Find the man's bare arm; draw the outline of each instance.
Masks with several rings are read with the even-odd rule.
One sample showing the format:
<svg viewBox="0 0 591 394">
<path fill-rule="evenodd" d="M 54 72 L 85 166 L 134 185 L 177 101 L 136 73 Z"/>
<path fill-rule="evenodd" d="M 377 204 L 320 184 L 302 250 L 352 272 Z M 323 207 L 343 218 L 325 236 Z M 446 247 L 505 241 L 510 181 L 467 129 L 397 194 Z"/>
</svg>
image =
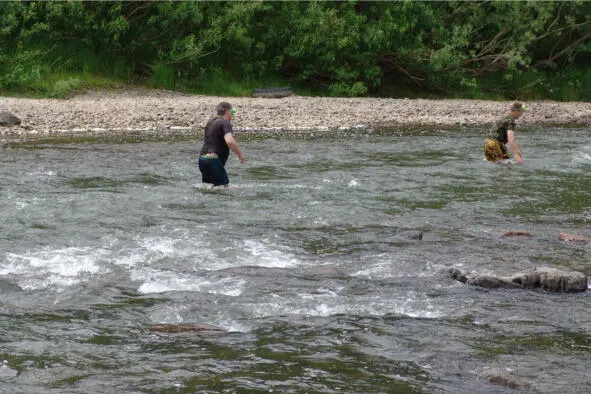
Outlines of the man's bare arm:
<svg viewBox="0 0 591 394">
<path fill-rule="evenodd" d="M 227 145 L 238 157 L 240 161 L 240 163 L 244 163 L 244 157 L 235 140 L 233 136 L 234 135 L 227 133 L 224 137 L 224 139 Z"/>
<path fill-rule="evenodd" d="M 514 154 L 516 162 L 519 164 L 522 164 L 523 160 L 521 152 L 515 138 L 513 130 L 509 130 L 507 131 L 508 143 L 509 145 L 513 154 Z"/>
</svg>

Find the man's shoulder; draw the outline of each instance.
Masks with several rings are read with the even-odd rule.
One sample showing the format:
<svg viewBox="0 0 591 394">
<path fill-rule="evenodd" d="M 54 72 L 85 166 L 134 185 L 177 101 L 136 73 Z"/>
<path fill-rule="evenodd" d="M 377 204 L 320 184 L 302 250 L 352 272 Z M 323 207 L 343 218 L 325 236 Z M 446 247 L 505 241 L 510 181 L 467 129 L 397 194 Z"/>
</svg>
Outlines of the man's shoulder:
<svg viewBox="0 0 591 394">
<path fill-rule="evenodd" d="M 233 132 L 232 126 L 230 121 L 226 119 L 222 118 L 223 122 L 224 121 L 221 126 L 224 135 L 228 134 Z"/>
<path fill-rule="evenodd" d="M 514 119 L 509 115 L 504 115 L 502 118 L 498 119 L 499 120 L 495 123 L 499 126 L 505 126 L 509 125 L 514 124 Z"/>
<path fill-rule="evenodd" d="M 209 123 L 209 125 L 208 129 L 215 130 L 227 130 L 229 127 L 231 131 L 231 122 L 221 117 L 217 117 Z"/>
<path fill-rule="evenodd" d="M 212 124 L 214 125 L 221 126 L 231 125 L 230 121 L 222 117 L 217 117 Z"/>
<path fill-rule="evenodd" d="M 505 121 L 507 126 L 515 127 L 515 120 L 512 116 L 508 115 L 507 115 L 505 119 L 506 119 Z"/>
</svg>

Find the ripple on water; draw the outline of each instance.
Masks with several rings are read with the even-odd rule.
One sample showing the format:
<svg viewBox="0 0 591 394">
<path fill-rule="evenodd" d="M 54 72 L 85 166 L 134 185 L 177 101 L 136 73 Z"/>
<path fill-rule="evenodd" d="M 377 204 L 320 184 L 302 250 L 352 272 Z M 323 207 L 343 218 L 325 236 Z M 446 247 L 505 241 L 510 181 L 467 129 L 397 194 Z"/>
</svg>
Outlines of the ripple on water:
<svg viewBox="0 0 591 394">
<path fill-rule="evenodd" d="M 580 147 L 572 154 L 572 158 L 571 162 L 573 166 L 578 167 L 585 167 L 591 165 L 591 145 L 587 145 Z"/>
</svg>

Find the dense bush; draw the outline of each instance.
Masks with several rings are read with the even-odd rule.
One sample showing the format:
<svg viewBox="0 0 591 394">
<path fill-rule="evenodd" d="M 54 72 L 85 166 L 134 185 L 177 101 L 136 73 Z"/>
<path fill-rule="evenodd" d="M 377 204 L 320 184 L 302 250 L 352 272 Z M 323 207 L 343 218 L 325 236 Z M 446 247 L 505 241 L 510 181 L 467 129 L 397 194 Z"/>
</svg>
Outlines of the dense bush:
<svg viewBox="0 0 591 394">
<path fill-rule="evenodd" d="M 348 1 L 326 2 L 153 2 L 149 1 L 113 2 L 78 1 L 40 2 L 0 2 L 0 90 L 34 90 L 61 95 L 70 86 L 78 86 L 92 75 L 104 76 L 126 82 L 145 83 L 150 86 L 206 92 L 246 94 L 251 88 L 266 84 L 289 83 L 304 92 L 347 96 L 362 95 L 385 95 L 549 98 L 591 100 L 591 3 L 582 1 L 564 2 L 454 2 L 362 2 Z"/>
</svg>

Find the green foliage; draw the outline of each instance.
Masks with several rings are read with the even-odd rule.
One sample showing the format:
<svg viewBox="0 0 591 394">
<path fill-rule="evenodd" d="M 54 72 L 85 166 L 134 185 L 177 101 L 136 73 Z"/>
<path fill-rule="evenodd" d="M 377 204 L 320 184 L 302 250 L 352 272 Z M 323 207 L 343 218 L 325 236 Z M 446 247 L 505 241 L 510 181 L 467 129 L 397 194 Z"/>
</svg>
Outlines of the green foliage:
<svg viewBox="0 0 591 394">
<path fill-rule="evenodd" d="M 165 89 L 174 90 L 176 86 L 176 73 L 175 69 L 165 64 L 157 64 L 152 68 L 152 72 L 148 81 L 148 87 Z"/>
<path fill-rule="evenodd" d="M 348 85 L 341 82 L 337 82 L 330 86 L 329 91 L 332 96 L 345 96 L 350 97 L 361 96 L 365 95 L 368 91 L 367 87 L 364 83 L 360 82 L 356 82 L 352 85 Z"/>
<path fill-rule="evenodd" d="M 126 1 L 0 2 L 0 90 L 30 90 L 58 96 L 76 90 L 75 75 L 83 85 L 87 75 L 95 75 L 162 88 L 221 94 L 238 93 L 249 94 L 251 89 L 271 83 L 293 86 L 302 91 L 341 96 L 381 95 L 551 98 L 565 100 L 589 100 L 589 64 L 591 60 L 591 2 L 578 1 L 565 2 L 510 1 L 506 2 L 474 1 L 427 2 L 409 1 L 386 2 L 342 1 L 277 2 L 249 1 L 218 2 Z"/>
<path fill-rule="evenodd" d="M 76 89 L 80 88 L 82 82 L 77 78 L 70 77 L 66 79 L 61 79 L 55 82 L 49 96 L 55 98 L 66 98 L 72 95 Z"/>
<path fill-rule="evenodd" d="M 42 78 L 42 67 L 36 60 L 41 56 L 39 51 L 25 50 L 19 49 L 15 54 L 4 54 L 0 48 L 0 89 L 23 88 L 32 86 L 38 83 Z"/>
</svg>

